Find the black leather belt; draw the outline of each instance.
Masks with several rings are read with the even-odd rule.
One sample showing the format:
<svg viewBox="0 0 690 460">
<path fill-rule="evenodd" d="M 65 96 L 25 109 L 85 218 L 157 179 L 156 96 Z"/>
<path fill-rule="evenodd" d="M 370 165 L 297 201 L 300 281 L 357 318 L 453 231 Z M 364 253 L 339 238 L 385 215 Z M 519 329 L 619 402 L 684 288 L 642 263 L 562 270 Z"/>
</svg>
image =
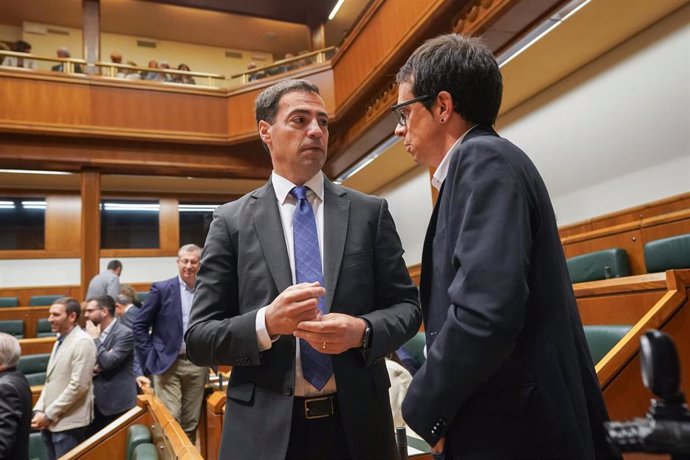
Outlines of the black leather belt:
<svg viewBox="0 0 690 460">
<path fill-rule="evenodd" d="M 294 398 L 295 409 L 303 413 L 306 419 L 316 419 L 328 417 L 334 415 L 337 405 L 337 400 L 335 395 L 328 395 L 326 396 L 309 398 L 297 397 Z"/>
</svg>

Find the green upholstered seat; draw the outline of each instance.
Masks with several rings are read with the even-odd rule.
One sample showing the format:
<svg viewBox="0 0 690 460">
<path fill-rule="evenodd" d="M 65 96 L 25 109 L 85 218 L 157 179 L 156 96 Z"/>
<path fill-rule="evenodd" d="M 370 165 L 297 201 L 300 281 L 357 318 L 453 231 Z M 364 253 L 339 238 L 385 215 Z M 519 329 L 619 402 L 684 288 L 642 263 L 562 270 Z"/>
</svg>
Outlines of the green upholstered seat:
<svg viewBox="0 0 690 460">
<path fill-rule="evenodd" d="M 417 369 L 425 362 L 424 349 L 426 344 L 425 333 L 423 332 L 418 332 L 412 338 L 402 345 L 401 349 L 402 348 L 411 356 Z"/>
<path fill-rule="evenodd" d="M 572 283 L 576 283 L 590 281 L 627 276 L 630 275 L 629 261 L 627 253 L 624 249 L 618 248 L 613 248 L 605 250 L 598 251 L 577 256 L 567 259 L 567 265 Z"/>
<path fill-rule="evenodd" d="M 43 318 L 37 320 L 37 338 L 50 337 L 55 337 L 58 333 L 51 331 L 51 326 L 48 319 Z"/>
<path fill-rule="evenodd" d="M 0 332 L 4 332 L 13 336 L 18 339 L 23 338 L 24 334 L 24 324 L 23 320 L 2 320 L 0 323 Z"/>
<path fill-rule="evenodd" d="M 40 432 L 35 432 L 29 434 L 29 460 L 47 460 L 49 459 L 47 451 L 45 445 L 42 440 Z"/>
<path fill-rule="evenodd" d="M 595 366 L 625 335 L 633 327 L 629 325 L 586 325 L 584 329 L 588 345 Z"/>
<path fill-rule="evenodd" d="M 63 295 L 52 294 L 50 295 L 38 295 L 30 297 L 29 306 L 48 306 L 52 305 L 54 301 L 62 297 L 66 297 Z"/>
<path fill-rule="evenodd" d="M 155 446 L 151 443 L 142 443 L 137 446 L 134 450 L 131 459 L 134 460 L 158 460 L 159 456 Z"/>
<path fill-rule="evenodd" d="M 672 269 L 690 268 L 690 234 L 686 234 L 652 241 L 646 244 L 644 248 L 646 268 L 648 273 L 660 272 Z"/>
<path fill-rule="evenodd" d="M 138 293 L 137 294 L 137 299 L 142 305 L 145 301 L 149 294 L 149 292 L 140 292 Z"/>
<path fill-rule="evenodd" d="M 126 460 L 130 460 L 133 458 L 134 450 L 140 445 L 146 443 L 152 443 L 152 436 L 148 426 L 141 424 L 136 424 L 129 427 L 126 438 Z"/>
<path fill-rule="evenodd" d="M 0 297 L 0 307 L 14 307 L 18 306 L 18 298 L 16 297 Z"/>
<path fill-rule="evenodd" d="M 17 369 L 23 373 L 31 386 L 42 385 L 45 383 L 46 374 L 50 353 L 45 353 L 43 354 L 37 354 L 21 356 L 17 365 Z"/>
</svg>

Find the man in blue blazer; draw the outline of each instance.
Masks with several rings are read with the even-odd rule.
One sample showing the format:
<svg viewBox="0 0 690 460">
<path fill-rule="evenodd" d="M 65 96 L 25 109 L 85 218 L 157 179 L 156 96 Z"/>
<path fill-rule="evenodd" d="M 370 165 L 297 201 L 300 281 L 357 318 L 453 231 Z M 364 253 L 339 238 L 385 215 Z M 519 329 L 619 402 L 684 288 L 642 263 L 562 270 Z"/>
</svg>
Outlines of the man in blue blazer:
<svg viewBox="0 0 690 460">
<path fill-rule="evenodd" d="M 427 359 L 413 379 L 402 407 L 408 425 L 447 458 L 591 458 L 609 455 L 602 423 L 607 415 L 583 331 L 564 258 L 553 211 L 545 185 L 531 160 L 517 147 L 492 130 L 501 103 L 502 77 L 493 55 L 481 40 L 450 34 L 430 40 L 417 49 L 398 73 L 399 103 L 392 107 L 398 122 L 396 132 L 416 162 L 437 168 L 432 182 L 440 191 L 426 235 L 423 252 L 420 292 L 427 342 Z"/>
<path fill-rule="evenodd" d="M 186 328 L 195 292 L 196 275 L 200 265 L 201 249 L 192 243 L 179 248 L 177 263 L 179 275 L 173 278 L 152 284 L 150 292 L 136 318 L 133 328 L 136 352 L 144 373 L 153 375 L 154 391 L 178 421 L 193 444 L 196 439 L 196 432 L 203 401 L 204 387 L 208 374 L 208 368 L 195 366 L 188 358 L 183 333 Z"/>
</svg>

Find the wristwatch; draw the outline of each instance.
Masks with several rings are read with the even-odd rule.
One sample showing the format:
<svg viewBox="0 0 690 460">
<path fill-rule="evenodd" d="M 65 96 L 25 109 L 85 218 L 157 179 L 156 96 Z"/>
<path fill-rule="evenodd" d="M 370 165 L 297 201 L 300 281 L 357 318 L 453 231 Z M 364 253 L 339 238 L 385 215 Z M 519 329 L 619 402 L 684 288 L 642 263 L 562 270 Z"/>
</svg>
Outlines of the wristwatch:
<svg viewBox="0 0 690 460">
<path fill-rule="evenodd" d="M 370 348 L 372 337 L 372 328 L 369 322 L 370 321 L 364 320 L 366 324 L 366 327 L 362 337 L 362 343 L 361 347 L 363 350 L 367 350 Z"/>
</svg>

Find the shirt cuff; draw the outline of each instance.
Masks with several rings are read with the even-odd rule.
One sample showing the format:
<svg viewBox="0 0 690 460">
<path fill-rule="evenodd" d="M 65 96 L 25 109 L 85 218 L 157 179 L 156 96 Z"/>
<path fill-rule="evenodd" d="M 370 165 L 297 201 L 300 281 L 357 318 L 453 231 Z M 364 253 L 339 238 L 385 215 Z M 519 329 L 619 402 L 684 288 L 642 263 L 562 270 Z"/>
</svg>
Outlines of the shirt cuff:
<svg viewBox="0 0 690 460">
<path fill-rule="evenodd" d="M 268 334 L 265 322 L 265 314 L 267 306 L 259 309 L 257 313 L 255 323 L 257 340 L 258 348 L 260 352 L 266 351 L 272 347 L 272 343 L 276 341 L 278 337 L 274 340 Z"/>
</svg>

